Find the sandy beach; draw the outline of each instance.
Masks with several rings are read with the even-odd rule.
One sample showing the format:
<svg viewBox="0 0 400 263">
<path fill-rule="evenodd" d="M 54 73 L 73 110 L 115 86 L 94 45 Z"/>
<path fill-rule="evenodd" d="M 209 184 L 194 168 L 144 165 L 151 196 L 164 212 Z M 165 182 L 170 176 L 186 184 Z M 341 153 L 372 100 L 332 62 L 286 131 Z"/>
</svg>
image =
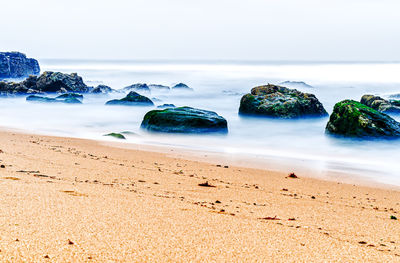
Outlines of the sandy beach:
<svg viewBox="0 0 400 263">
<path fill-rule="evenodd" d="M 151 152 L 138 149 L 119 148 L 96 141 L 25 134 L 1 130 L 0 135 L 0 195 L 0 261 L 7 262 L 237 262 L 400 262 L 400 221 L 391 218 L 400 218 L 400 191 L 394 187 L 370 187 L 319 180 L 303 174 L 297 178 L 287 177 L 291 170 L 279 171 L 238 167 L 226 162 L 206 162 L 172 154 Z"/>
</svg>

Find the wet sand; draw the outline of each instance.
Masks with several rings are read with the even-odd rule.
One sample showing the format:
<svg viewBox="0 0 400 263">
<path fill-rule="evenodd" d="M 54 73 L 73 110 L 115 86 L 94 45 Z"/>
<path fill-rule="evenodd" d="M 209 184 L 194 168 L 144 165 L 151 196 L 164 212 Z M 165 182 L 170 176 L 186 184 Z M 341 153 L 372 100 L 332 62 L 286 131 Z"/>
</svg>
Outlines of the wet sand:
<svg viewBox="0 0 400 263">
<path fill-rule="evenodd" d="M 207 162 L 179 155 L 116 147 L 96 141 L 26 134 L 7 131 L 1 131 L 0 136 L 0 196 L 0 262 L 154 262 L 223 261 L 296 262 L 400 262 L 400 221 L 390 217 L 400 218 L 400 193 L 398 189 L 379 186 L 371 187 L 314 179 L 312 175 L 302 174 L 297 178 L 287 177 L 291 170 L 275 171 L 237 167 L 226 161 L 216 160 Z"/>
</svg>

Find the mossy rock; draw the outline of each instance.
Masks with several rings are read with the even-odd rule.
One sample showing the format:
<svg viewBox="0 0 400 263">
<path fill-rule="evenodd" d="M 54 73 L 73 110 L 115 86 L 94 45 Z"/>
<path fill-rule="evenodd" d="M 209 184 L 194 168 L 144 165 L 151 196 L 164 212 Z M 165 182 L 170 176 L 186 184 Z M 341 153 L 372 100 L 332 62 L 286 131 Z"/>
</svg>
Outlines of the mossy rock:
<svg viewBox="0 0 400 263">
<path fill-rule="evenodd" d="M 323 106 L 313 94 L 304 93 L 297 90 L 275 85 L 269 84 L 268 85 L 256 87 L 251 90 L 251 93 L 243 96 L 240 103 L 239 114 L 244 115 L 264 116 L 268 117 L 288 119 L 311 117 L 323 117 L 328 115 Z"/>
<path fill-rule="evenodd" d="M 187 107 L 179 107 L 177 108 L 169 108 L 161 110 L 152 110 L 145 115 L 141 125 L 142 128 L 154 132 L 177 133 L 228 133 L 227 125 L 227 121 L 216 113 L 215 112 Z"/>
<path fill-rule="evenodd" d="M 153 106 L 154 104 L 150 99 L 146 97 L 141 95 L 134 91 L 131 91 L 127 96 L 121 99 L 116 99 L 106 102 L 106 105 L 114 105 L 133 106 Z"/>
<path fill-rule="evenodd" d="M 366 94 L 368 95 L 363 95 L 360 101 L 363 104 L 374 109 L 388 114 L 393 113 L 400 113 L 400 103 L 397 103 L 399 102 L 395 100 L 393 101 L 389 101 L 382 98 L 378 96 L 372 95 Z"/>
<path fill-rule="evenodd" d="M 326 127 L 326 132 L 329 134 L 338 135 L 347 137 L 372 138 L 393 138 L 400 137 L 400 123 L 396 121 L 389 116 L 365 105 L 359 102 L 351 100 L 345 100 L 335 104 L 334 108 Z"/>
<path fill-rule="evenodd" d="M 120 133 L 110 133 L 103 136 L 107 136 L 112 137 L 119 139 L 126 139 L 125 136 Z"/>
</svg>

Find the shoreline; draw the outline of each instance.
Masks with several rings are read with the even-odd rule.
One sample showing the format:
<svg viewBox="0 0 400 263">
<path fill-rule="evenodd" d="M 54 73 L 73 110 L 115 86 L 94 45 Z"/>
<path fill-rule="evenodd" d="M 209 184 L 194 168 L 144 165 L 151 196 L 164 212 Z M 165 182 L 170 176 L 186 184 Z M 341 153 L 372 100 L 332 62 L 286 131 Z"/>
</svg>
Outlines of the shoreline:
<svg viewBox="0 0 400 263">
<path fill-rule="evenodd" d="M 334 171 L 323 168 L 316 168 L 311 166 L 318 164 L 316 160 L 296 158 L 285 156 L 276 156 L 272 155 L 266 156 L 260 156 L 253 154 L 249 157 L 244 154 L 228 153 L 207 150 L 193 149 L 184 146 L 174 145 L 168 145 L 149 143 L 140 143 L 114 140 L 109 138 L 103 140 L 77 137 L 72 137 L 61 135 L 53 135 L 0 126 L 0 132 L 13 132 L 26 135 L 30 134 L 42 136 L 69 139 L 86 140 L 95 142 L 99 144 L 112 147 L 165 154 L 174 158 L 178 157 L 185 160 L 200 161 L 210 164 L 222 163 L 227 162 L 231 165 L 246 168 L 257 169 L 265 171 L 288 173 L 294 172 L 304 177 L 325 181 L 377 188 L 400 191 L 400 185 L 392 184 L 379 181 L 377 178 L 371 178 L 361 175 L 362 171 L 351 173 L 350 167 L 348 171 Z M 373 173 L 369 170 L 365 170 L 365 173 Z"/>
<path fill-rule="evenodd" d="M 311 178 L 297 172 L 298 178 L 287 178 L 289 171 L 272 171 L 236 166 L 232 159 L 224 161 L 210 156 L 205 159 L 179 151 L 163 153 L 149 151 L 148 146 L 136 145 L 136 149 L 116 147 L 115 143 L 81 139 L 37 135 L 1 130 L 0 135 L 0 174 L 0 192 L 2 200 L 0 204 L 0 231 L 4 234 L 0 238 L 0 261 L 66 262 L 119 261 L 125 262 L 140 261 L 272 261 L 276 262 L 301 261 L 324 262 L 328 261 L 383 262 L 400 260 L 400 221 L 391 219 L 391 215 L 400 218 L 400 192 L 383 187 L 369 187 Z M 207 183 L 213 187 L 200 186 Z"/>
</svg>

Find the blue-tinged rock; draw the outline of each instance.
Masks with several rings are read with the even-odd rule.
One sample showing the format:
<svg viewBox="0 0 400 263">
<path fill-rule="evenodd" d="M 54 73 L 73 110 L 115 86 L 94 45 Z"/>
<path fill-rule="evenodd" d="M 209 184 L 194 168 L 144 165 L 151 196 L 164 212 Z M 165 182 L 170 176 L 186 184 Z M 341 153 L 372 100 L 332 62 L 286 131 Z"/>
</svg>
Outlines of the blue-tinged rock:
<svg viewBox="0 0 400 263">
<path fill-rule="evenodd" d="M 0 79 L 9 78 L 18 78 L 27 77 L 30 75 L 36 75 L 40 73 L 40 69 L 39 64 L 37 60 L 31 58 L 27 58 L 25 54 L 18 52 L 0 52 Z"/>
<path fill-rule="evenodd" d="M 194 90 L 185 84 L 183 83 L 179 83 L 175 85 L 170 89 L 174 90 L 183 91 L 192 91 Z"/>
</svg>

